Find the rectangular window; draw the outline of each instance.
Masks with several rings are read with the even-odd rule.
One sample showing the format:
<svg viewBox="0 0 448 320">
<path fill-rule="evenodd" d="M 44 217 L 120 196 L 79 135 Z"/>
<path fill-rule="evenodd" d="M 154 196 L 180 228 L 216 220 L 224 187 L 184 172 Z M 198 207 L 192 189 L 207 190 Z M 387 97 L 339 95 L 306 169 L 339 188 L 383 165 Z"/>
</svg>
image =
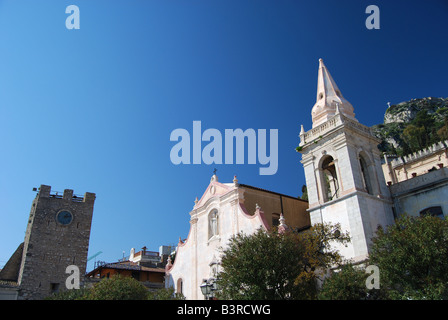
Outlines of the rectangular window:
<svg viewBox="0 0 448 320">
<path fill-rule="evenodd" d="M 280 214 L 274 213 L 272 215 L 272 223 L 273 227 L 275 227 L 279 226 L 280 222 L 279 224 Z"/>
<path fill-rule="evenodd" d="M 59 285 L 61 284 L 57 283 L 50 283 L 50 287 L 51 293 L 55 293 L 59 292 Z"/>
</svg>

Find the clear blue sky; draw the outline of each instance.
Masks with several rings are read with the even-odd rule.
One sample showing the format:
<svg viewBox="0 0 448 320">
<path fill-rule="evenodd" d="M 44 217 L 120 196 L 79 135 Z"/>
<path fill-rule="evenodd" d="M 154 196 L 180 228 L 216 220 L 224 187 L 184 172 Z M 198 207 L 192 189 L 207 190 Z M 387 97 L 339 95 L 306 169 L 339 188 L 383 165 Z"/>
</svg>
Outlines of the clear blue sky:
<svg viewBox="0 0 448 320">
<path fill-rule="evenodd" d="M 76 193 L 93 192 L 97 194 L 91 232 L 89 255 L 104 251 L 97 259 L 113 262 L 134 247 L 138 250 L 144 246 L 157 252 L 159 245 L 175 243 L 189 234 L 189 215 L 196 196 L 201 197 L 216 166 L 220 182 L 230 182 L 236 173 L 240 182 L 294 196 L 300 195 L 304 177 L 299 154 L 295 152 L 301 123 L 307 131 L 311 126 L 311 110 L 316 98 L 318 59 L 322 58 L 345 97 L 353 104 L 358 121 L 369 126 L 382 122 L 387 102 L 394 104 L 414 98 L 448 96 L 448 43 L 447 39 L 448 1 L 410 1 L 184 0 L 117 0 L 111 1 L 93 0 L 0 0 L 0 266 L 4 264 L 23 240 L 35 187 L 45 183 L 58 192 L 70 187 Z M 203 129 L 279 129 L 279 166 L 276 175 L 262 177 L 258 173 L 259 165 L 173 165 L 170 160 L 170 132 L 182 127 L 191 132 L 193 120 L 201 120 Z M 79 31 L 65 29 L 66 7 L 72 4 L 79 6 L 81 22 Z M 380 10 L 380 30 L 368 30 L 365 26 L 366 6 L 376 4 Z"/>
</svg>

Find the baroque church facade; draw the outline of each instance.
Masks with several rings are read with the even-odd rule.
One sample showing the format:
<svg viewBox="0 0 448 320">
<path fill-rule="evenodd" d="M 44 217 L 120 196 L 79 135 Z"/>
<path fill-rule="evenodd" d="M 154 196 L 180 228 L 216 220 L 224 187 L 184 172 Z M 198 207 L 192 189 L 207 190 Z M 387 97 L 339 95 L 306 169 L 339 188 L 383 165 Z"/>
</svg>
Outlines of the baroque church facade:
<svg viewBox="0 0 448 320">
<path fill-rule="evenodd" d="M 349 244 L 338 248 L 345 259 L 359 264 L 368 258 L 370 244 L 379 226 L 385 227 L 392 224 L 399 214 L 421 215 L 426 213 L 442 217 L 448 210 L 448 140 L 423 153 L 425 158 L 433 157 L 432 162 L 437 163 L 438 168 L 424 169 L 412 174 L 412 178 L 399 181 L 390 178 L 398 173 L 399 164 L 394 167 L 388 161 L 384 162 L 377 146 L 380 142 L 372 133 L 370 128 L 362 124 L 356 119 L 353 106 L 344 97 L 321 59 L 319 64 L 316 102 L 311 111 L 313 127 L 307 131 L 301 126 L 299 146 L 297 150 L 301 153 L 308 195 L 308 202 L 249 186 L 239 184 L 235 176 L 233 183 L 220 183 L 214 175 L 202 198 L 196 201 L 190 216 L 190 231 L 186 240 L 179 240 L 175 261 L 167 264 L 165 287 L 174 287 L 176 292 L 183 293 L 187 299 L 205 299 L 200 287 L 213 281 L 220 269 L 220 256 L 230 238 L 240 232 L 250 234 L 261 228 L 266 230 L 275 225 L 282 229 L 290 228 L 297 231 L 304 230 L 317 223 L 339 223 L 343 231 L 349 233 L 351 240 Z M 394 163 L 401 163 L 404 159 L 397 159 Z"/>
<path fill-rule="evenodd" d="M 270 191 L 239 183 L 235 176 L 232 183 L 222 183 L 218 181 L 218 177 L 215 173 L 201 198 L 196 200 L 193 209 L 190 213 L 190 230 L 186 240 L 179 239 L 176 255 L 174 262 L 169 261 L 166 267 L 165 287 L 174 287 L 176 292 L 181 293 L 188 299 L 195 300 L 205 299 L 199 287 L 204 284 L 205 279 L 210 285 L 220 270 L 220 257 L 224 248 L 232 236 L 240 232 L 250 235 L 260 228 L 267 231 L 274 226 L 281 228 L 286 228 L 284 221 L 289 220 L 289 227 L 298 230 L 310 228 L 309 216 L 306 211 L 308 205 L 306 201 Z"/>
</svg>

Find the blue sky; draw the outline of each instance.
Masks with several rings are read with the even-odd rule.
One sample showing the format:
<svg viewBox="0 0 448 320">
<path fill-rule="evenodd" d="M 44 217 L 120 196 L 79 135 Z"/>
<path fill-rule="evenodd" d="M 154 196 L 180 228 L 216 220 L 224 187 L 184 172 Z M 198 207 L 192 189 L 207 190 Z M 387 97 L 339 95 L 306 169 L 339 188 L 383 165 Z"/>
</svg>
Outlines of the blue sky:
<svg viewBox="0 0 448 320">
<path fill-rule="evenodd" d="M 156 252 L 160 245 L 177 243 L 179 237 L 186 238 L 189 230 L 189 214 L 196 196 L 201 197 L 216 166 L 220 182 L 230 182 L 236 174 L 240 182 L 294 196 L 300 195 L 304 177 L 299 154 L 295 152 L 301 123 L 307 131 L 311 126 L 311 110 L 316 98 L 318 59 L 322 58 L 346 99 L 354 106 L 357 120 L 369 126 L 382 122 L 388 101 L 394 104 L 414 98 L 447 96 L 448 80 L 448 45 L 447 38 L 448 2 L 440 0 L 422 1 L 398 1 L 194 0 L 117 0 L 111 1 L 93 0 L 0 0 L 0 139 L 1 143 L 0 172 L 0 266 L 6 262 L 19 244 L 23 241 L 34 193 L 31 189 L 45 183 L 55 190 L 74 189 L 74 193 L 94 192 L 97 196 L 92 224 L 89 253 L 103 252 L 97 259 L 112 262 L 128 254 L 132 246 L 139 250 L 143 245 Z M 181 127 L 191 132 L 194 120 L 202 121 L 202 129 L 215 128 L 224 133 L 224 129 L 279 129 L 279 169 L 275 175 L 259 176 L 259 165 L 173 165 L 170 160 L 170 132 Z M 380 10 L 380 30 L 368 30 L 365 26 L 366 6 L 376 4 Z M 73 4 L 80 8 L 80 30 L 69 30 L 65 27 L 66 7 Z"/>
</svg>

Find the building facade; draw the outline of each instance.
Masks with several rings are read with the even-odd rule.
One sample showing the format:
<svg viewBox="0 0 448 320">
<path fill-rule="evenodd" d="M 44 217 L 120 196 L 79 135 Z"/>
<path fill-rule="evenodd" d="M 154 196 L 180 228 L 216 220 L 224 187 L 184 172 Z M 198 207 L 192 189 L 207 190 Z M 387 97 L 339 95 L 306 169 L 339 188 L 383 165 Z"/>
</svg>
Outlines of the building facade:
<svg viewBox="0 0 448 320">
<path fill-rule="evenodd" d="M 200 300 L 205 299 L 200 289 L 205 280 L 213 279 L 220 270 L 220 260 L 222 251 L 226 246 L 231 237 L 239 233 L 251 234 L 260 228 L 267 230 L 273 226 L 280 225 L 283 217 L 291 222 L 290 227 L 301 229 L 310 227 L 309 217 L 306 212 L 307 202 L 299 199 L 246 185 L 239 184 L 235 176 L 233 183 L 220 183 L 217 176 L 213 175 L 209 185 L 200 200 L 196 199 L 193 209 L 190 213 L 190 229 L 187 239 L 179 241 L 174 263 L 169 262 L 166 269 L 166 286 L 175 288 L 176 292 L 182 293 L 187 299 Z"/>
<path fill-rule="evenodd" d="M 165 287 L 165 267 L 172 252 L 171 250 L 171 246 L 159 246 L 159 252 L 150 251 L 145 247 L 136 253 L 135 248 L 131 248 L 129 257 L 121 259 L 118 262 L 108 263 L 101 261 L 96 262 L 94 269 L 86 274 L 86 281 L 91 285 L 95 284 L 103 279 L 107 279 L 117 275 L 125 277 L 131 277 L 142 283 L 146 287 L 150 290 L 157 290 Z"/>
<path fill-rule="evenodd" d="M 384 155 L 383 171 L 387 184 L 390 185 L 405 181 L 432 171 L 448 167 L 448 140 L 438 142 L 422 150 L 402 157 L 391 155 Z"/>
</svg>

